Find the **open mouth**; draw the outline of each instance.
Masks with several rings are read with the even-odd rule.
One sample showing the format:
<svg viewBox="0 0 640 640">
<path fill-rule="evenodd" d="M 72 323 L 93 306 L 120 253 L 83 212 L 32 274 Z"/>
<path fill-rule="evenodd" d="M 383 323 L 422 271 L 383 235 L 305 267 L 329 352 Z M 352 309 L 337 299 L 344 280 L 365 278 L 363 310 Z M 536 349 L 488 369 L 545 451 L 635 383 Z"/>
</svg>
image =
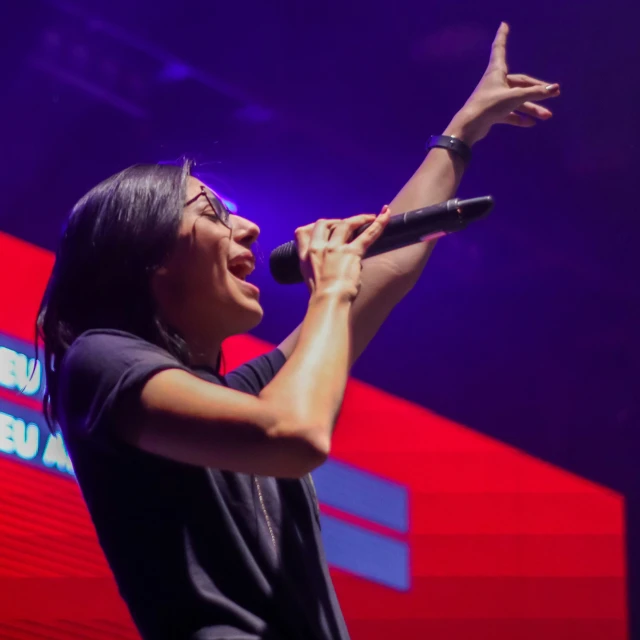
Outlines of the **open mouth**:
<svg viewBox="0 0 640 640">
<path fill-rule="evenodd" d="M 246 281 L 246 278 L 253 272 L 254 268 L 253 264 L 248 262 L 237 263 L 233 265 L 231 264 L 227 267 L 233 276 L 242 281 Z"/>
<path fill-rule="evenodd" d="M 247 281 L 247 277 L 255 270 L 255 259 L 252 254 L 244 254 L 231 260 L 228 265 L 228 269 L 232 276 L 243 284 L 245 289 L 253 294 L 257 294 L 259 291 L 257 287 Z"/>
</svg>

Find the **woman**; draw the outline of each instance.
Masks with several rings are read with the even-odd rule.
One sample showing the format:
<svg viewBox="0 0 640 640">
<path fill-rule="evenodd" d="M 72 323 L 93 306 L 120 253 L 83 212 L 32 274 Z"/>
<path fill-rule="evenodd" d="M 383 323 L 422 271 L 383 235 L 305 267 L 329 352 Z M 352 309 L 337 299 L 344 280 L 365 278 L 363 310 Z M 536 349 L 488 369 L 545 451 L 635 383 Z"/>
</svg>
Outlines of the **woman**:
<svg viewBox="0 0 640 640">
<path fill-rule="evenodd" d="M 69 218 L 39 315 L 38 329 L 45 346 L 48 420 L 61 428 L 100 541 L 123 596 L 144 639 L 310 639 L 349 638 L 322 551 L 317 504 L 309 472 L 326 460 L 350 367 L 392 309 L 418 278 L 433 245 L 423 243 L 360 263 L 363 255 L 383 230 L 391 212 L 385 207 L 379 216 L 363 215 L 343 220 L 322 220 L 296 231 L 302 269 L 311 294 L 303 324 L 275 350 L 222 377 L 219 372 L 221 342 L 228 336 L 253 329 L 262 317 L 258 290 L 245 280 L 255 267 L 251 248 L 260 231 L 253 223 L 229 213 L 213 191 L 193 176 L 188 162 L 181 166 L 153 165 L 132 167 L 98 185 L 76 204 Z M 444 133 L 464 142 L 435 148 L 391 205 L 401 211 L 451 198 L 463 173 L 465 148 L 482 138 L 497 121 L 527 126 L 552 114 L 532 101 L 558 95 L 559 87 L 525 76 L 508 76 L 504 54 L 508 26 L 500 26 L 486 75 Z M 352 240 L 353 230 L 370 221 L 369 231 Z"/>
</svg>

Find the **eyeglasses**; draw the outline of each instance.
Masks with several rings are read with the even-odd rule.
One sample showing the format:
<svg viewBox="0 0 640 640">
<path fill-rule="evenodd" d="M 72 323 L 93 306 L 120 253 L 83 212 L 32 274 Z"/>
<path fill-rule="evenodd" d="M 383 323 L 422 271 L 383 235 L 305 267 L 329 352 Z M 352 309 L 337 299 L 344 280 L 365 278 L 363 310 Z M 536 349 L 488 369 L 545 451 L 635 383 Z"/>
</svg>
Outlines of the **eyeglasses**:
<svg viewBox="0 0 640 640">
<path fill-rule="evenodd" d="M 201 186 L 201 192 L 195 197 L 184 203 L 185 208 L 201 197 L 204 196 L 214 212 L 216 218 L 225 226 L 230 229 L 231 229 L 230 217 L 231 213 L 218 196 L 211 190 Z"/>
</svg>

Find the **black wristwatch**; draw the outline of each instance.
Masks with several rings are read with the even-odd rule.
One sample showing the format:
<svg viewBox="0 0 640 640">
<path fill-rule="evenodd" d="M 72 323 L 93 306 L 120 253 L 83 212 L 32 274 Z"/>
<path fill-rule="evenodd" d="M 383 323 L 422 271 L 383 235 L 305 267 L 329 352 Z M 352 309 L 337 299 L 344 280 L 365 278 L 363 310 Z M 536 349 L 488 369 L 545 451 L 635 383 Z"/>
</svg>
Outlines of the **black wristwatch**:
<svg viewBox="0 0 640 640">
<path fill-rule="evenodd" d="M 466 164 L 471 160 L 472 154 L 471 148 L 465 143 L 459 139 L 453 136 L 435 135 L 429 139 L 426 148 L 427 151 L 435 147 L 440 148 L 444 148 L 458 155 L 464 162 Z"/>
</svg>

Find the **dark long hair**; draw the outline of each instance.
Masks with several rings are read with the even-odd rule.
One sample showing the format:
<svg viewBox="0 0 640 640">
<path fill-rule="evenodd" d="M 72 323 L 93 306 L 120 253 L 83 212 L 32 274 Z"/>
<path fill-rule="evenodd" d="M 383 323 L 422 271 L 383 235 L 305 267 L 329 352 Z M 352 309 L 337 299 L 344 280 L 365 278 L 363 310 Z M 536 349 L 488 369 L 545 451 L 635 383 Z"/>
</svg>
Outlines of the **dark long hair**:
<svg viewBox="0 0 640 640">
<path fill-rule="evenodd" d="M 189 354 L 184 340 L 160 318 L 151 292 L 150 276 L 171 250 L 177 240 L 186 193 L 187 179 L 193 169 L 190 161 L 179 164 L 135 165 L 107 179 L 92 189 L 74 206 L 65 225 L 56 255 L 55 264 L 40 307 L 36 324 L 36 339 L 43 341 L 46 384 L 44 411 L 49 426 L 53 431 L 58 417 L 57 404 L 58 377 L 61 361 L 73 341 L 89 329 L 110 328 L 130 332 L 167 350 L 181 361 L 188 364 Z"/>
</svg>

